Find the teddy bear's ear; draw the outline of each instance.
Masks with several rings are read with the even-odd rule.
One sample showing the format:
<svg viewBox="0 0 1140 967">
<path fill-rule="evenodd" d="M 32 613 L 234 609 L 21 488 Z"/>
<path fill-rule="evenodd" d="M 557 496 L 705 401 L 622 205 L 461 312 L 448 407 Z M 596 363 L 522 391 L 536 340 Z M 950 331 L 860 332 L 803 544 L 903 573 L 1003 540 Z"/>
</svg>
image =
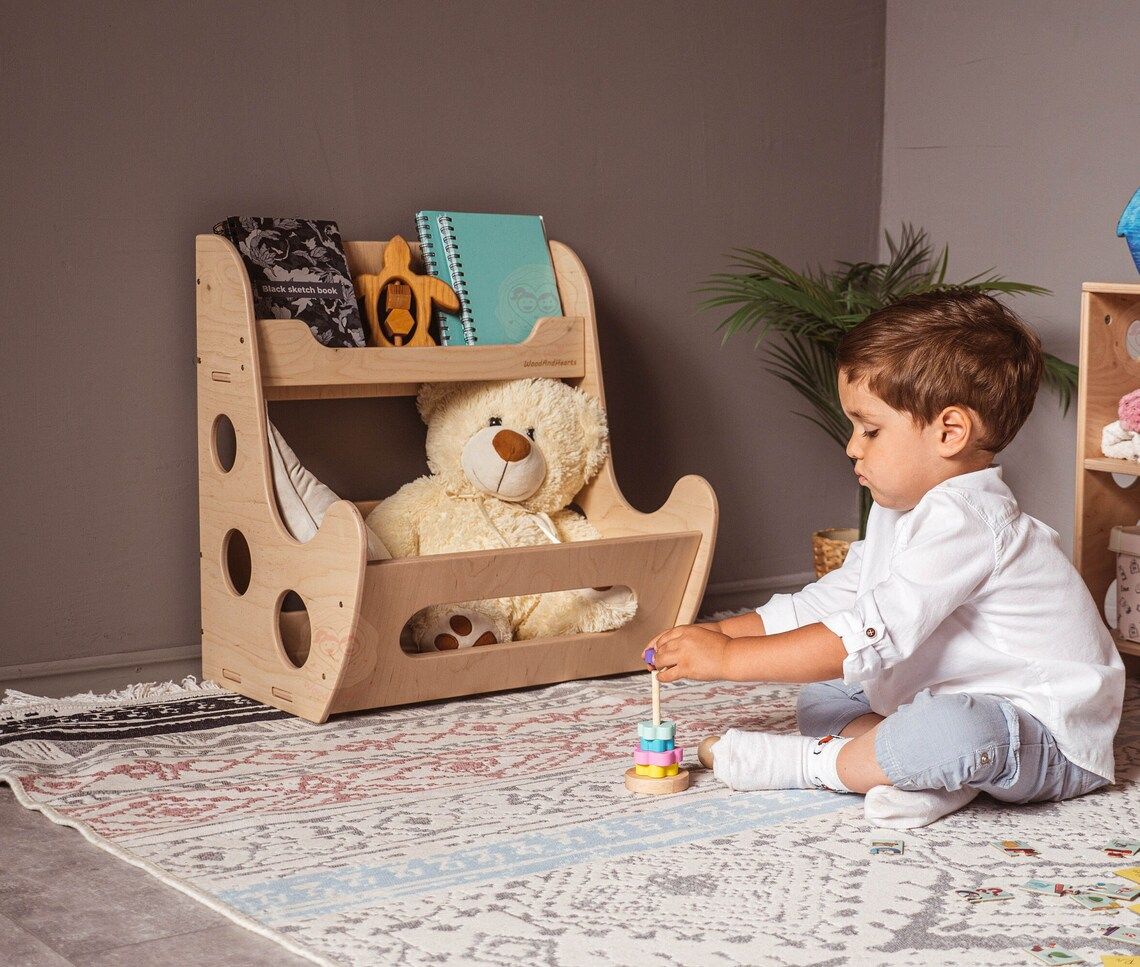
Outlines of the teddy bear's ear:
<svg viewBox="0 0 1140 967">
<path fill-rule="evenodd" d="M 441 403 L 446 399 L 454 395 L 461 388 L 469 384 L 447 382 L 431 384 L 427 383 L 422 385 L 417 396 L 417 409 L 424 423 L 428 424 Z"/>
<path fill-rule="evenodd" d="M 589 483 L 600 470 L 608 455 L 608 429 L 605 412 L 599 400 L 579 389 L 577 393 L 579 406 L 579 417 L 585 443 L 585 481 Z"/>
</svg>

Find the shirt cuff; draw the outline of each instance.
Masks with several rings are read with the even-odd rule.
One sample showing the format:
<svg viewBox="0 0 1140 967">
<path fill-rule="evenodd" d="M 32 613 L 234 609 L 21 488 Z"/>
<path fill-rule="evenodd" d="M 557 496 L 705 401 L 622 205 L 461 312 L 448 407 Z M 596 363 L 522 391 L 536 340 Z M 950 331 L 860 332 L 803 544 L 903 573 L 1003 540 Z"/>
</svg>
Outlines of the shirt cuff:
<svg viewBox="0 0 1140 967">
<path fill-rule="evenodd" d="M 843 664 L 843 679 L 846 684 L 857 684 L 874 678 L 884 669 L 899 662 L 902 657 L 887 630 L 871 593 L 867 593 L 857 600 L 851 609 L 835 612 L 821 619 L 821 623 L 840 638 L 848 654 Z"/>
<path fill-rule="evenodd" d="M 793 596 L 789 594 L 774 594 L 766 604 L 755 609 L 756 613 L 760 616 L 763 622 L 766 635 L 779 634 L 799 627 L 793 603 Z"/>
</svg>

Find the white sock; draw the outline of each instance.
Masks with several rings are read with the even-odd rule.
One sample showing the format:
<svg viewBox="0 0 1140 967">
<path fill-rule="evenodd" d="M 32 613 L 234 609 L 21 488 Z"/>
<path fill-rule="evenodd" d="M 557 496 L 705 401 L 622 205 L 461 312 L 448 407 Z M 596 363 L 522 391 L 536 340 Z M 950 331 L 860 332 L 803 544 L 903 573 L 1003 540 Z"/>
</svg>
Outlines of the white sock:
<svg viewBox="0 0 1140 967">
<path fill-rule="evenodd" d="M 732 788 L 738 790 L 826 788 L 841 792 L 850 792 L 838 777 L 837 758 L 840 750 L 850 738 L 830 736 L 819 739 L 794 735 L 781 735 L 729 729 L 713 747 L 714 776 Z"/>
<path fill-rule="evenodd" d="M 865 818 L 872 824 L 897 829 L 909 829 L 925 826 L 965 806 L 976 797 L 978 791 L 965 787 L 955 790 L 921 790 L 909 791 L 886 785 L 872 787 L 865 796 Z"/>
</svg>

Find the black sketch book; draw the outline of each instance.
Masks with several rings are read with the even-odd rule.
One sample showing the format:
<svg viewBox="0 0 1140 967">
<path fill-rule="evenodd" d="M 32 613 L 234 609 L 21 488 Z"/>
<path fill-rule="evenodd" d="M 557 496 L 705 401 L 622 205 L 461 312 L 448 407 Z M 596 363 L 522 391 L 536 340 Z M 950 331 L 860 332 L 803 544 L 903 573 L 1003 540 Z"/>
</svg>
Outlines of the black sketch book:
<svg viewBox="0 0 1140 967">
<path fill-rule="evenodd" d="M 230 217 L 214 226 L 214 233 L 226 237 L 236 246 L 244 261 L 252 286 L 255 312 L 258 318 L 297 318 L 307 323 L 318 341 L 329 347 L 364 347 L 366 343 L 359 309 L 344 253 L 338 226 L 335 222 L 289 218 Z"/>
</svg>

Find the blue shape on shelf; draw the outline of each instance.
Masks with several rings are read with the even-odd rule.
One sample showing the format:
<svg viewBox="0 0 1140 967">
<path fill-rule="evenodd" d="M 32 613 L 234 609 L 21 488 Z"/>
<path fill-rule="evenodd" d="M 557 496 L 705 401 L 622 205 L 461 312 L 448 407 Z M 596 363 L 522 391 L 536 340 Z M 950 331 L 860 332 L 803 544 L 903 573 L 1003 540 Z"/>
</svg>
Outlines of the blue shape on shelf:
<svg viewBox="0 0 1140 967">
<path fill-rule="evenodd" d="M 1117 236 L 1125 238 L 1135 265 L 1140 272 L 1140 189 L 1137 189 L 1122 213 L 1116 229 Z"/>
</svg>

